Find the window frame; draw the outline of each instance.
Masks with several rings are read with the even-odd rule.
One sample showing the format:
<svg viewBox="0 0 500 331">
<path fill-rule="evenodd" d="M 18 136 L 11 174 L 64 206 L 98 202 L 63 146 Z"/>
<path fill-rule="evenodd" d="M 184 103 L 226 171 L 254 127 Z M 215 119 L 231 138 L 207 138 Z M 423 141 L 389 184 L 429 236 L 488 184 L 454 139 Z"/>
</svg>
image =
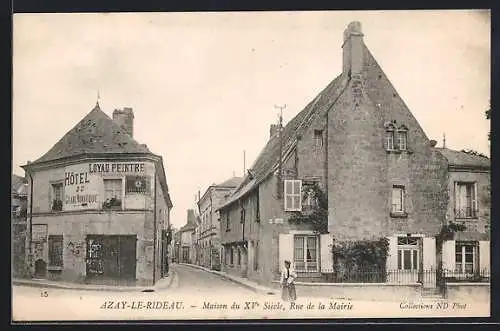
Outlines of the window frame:
<svg viewBox="0 0 500 331">
<path fill-rule="evenodd" d="M 298 179 L 286 179 L 288 180 L 284 180 L 284 210 L 287 211 L 302 211 L 302 180 Z M 287 192 L 287 187 L 289 182 L 291 185 L 291 192 Z M 299 189 L 299 193 L 294 193 L 295 191 L 296 185 L 298 185 Z M 288 198 L 291 198 L 292 206 L 288 206 Z M 295 206 L 294 199 L 297 199 L 298 203 L 298 206 Z"/>
<path fill-rule="evenodd" d="M 125 191 L 124 182 L 124 178 L 122 177 L 116 178 L 118 177 L 110 177 L 108 178 L 103 178 L 103 183 L 104 199 L 102 207 L 102 209 L 107 210 L 122 210 L 124 206 L 123 207 L 124 196 L 125 194 L 124 189 Z M 108 202 L 109 199 L 110 203 L 113 198 L 108 198 L 108 190 L 105 184 L 110 182 L 120 183 L 119 198 L 115 198 L 115 201 L 116 205 L 108 205 L 107 200 Z M 117 188 L 113 188 L 112 192 L 119 191 L 115 189 Z M 118 201 L 120 202 L 119 207 L 118 205 Z"/>
<path fill-rule="evenodd" d="M 478 218 L 478 208 L 479 210 L 478 201 L 478 193 L 477 182 L 473 181 L 455 181 L 454 186 L 455 190 L 454 199 L 454 213 L 456 219 L 471 219 L 473 220 Z M 465 203 L 462 208 L 462 201 L 460 198 L 460 187 L 464 187 L 465 191 Z M 470 202 L 467 195 L 468 187 L 471 191 Z M 465 210 L 465 213 L 462 213 L 462 210 Z M 470 210 L 470 214 L 469 214 L 468 210 Z"/>
<path fill-rule="evenodd" d="M 478 264 L 479 251 L 478 242 L 474 241 L 455 241 L 455 273 L 461 275 L 473 275 L 478 272 L 479 267 Z M 466 262 L 466 247 L 472 247 L 472 252 L 468 254 L 472 254 L 472 262 Z M 457 248 L 460 247 L 460 262 L 457 261 Z M 467 265 L 471 265 L 472 271 L 467 273 Z M 460 268 L 457 266 L 460 265 Z"/>
<path fill-rule="evenodd" d="M 320 261 L 319 257 L 320 251 L 320 241 L 318 235 L 306 234 L 294 234 L 293 237 L 293 259 L 295 270 L 301 272 L 318 272 L 320 269 Z M 308 238 L 314 238 L 315 242 L 315 248 L 314 246 L 315 254 L 315 260 L 308 261 L 307 257 L 307 253 L 309 249 L 308 244 Z M 297 259 L 296 250 L 297 250 L 296 243 L 298 237 L 302 243 L 302 255 L 303 255 L 301 260 Z M 305 266 L 303 268 L 297 267 L 297 261 Z M 315 266 L 313 269 L 309 268 L 310 263 Z"/>
<path fill-rule="evenodd" d="M 405 186 L 403 185 L 393 185 L 391 189 L 391 213 L 394 214 L 405 214 L 406 210 L 405 205 L 406 196 L 405 198 L 406 193 Z M 398 201 L 399 199 L 398 204 L 393 203 L 395 202 L 395 191 L 399 191 L 399 196 L 397 197 Z M 395 210 L 395 206 L 401 206 L 400 210 L 396 209 Z"/>
<path fill-rule="evenodd" d="M 63 210 L 64 188 L 64 183 L 61 179 L 60 181 L 55 181 L 50 183 L 50 198 L 51 196 L 50 203 L 50 208 L 51 212 L 59 212 Z M 56 194 L 56 188 L 60 188 L 60 199 L 57 199 Z M 57 201 L 57 206 L 56 204 Z"/>
<path fill-rule="evenodd" d="M 386 130 L 385 139 L 385 147 L 387 151 L 394 151 L 395 149 L 395 143 L 394 134 L 394 130 Z"/>
<path fill-rule="evenodd" d="M 407 236 L 405 237 L 397 237 L 397 271 L 415 272 L 420 270 L 420 238 L 418 237 Z M 408 270 L 405 265 L 405 252 L 410 252 L 410 267 Z M 410 243 L 410 239 L 415 241 L 414 243 Z M 404 241 L 404 244 L 399 242 Z"/>
<path fill-rule="evenodd" d="M 408 138 L 407 131 L 405 130 L 398 130 L 397 133 L 397 145 L 398 149 L 402 151 L 406 151 L 407 149 L 407 142 Z M 404 140 L 404 144 L 400 143 Z M 401 147 L 404 146 L 404 148 Z"/>
<path fill-rule="evenodd" d="M 316 128 L 313 132 L 313 136 L 314 146 L 316 148 L 322 148 L 324 145 L 323 130 L 317 129 Z"/>
</svg>

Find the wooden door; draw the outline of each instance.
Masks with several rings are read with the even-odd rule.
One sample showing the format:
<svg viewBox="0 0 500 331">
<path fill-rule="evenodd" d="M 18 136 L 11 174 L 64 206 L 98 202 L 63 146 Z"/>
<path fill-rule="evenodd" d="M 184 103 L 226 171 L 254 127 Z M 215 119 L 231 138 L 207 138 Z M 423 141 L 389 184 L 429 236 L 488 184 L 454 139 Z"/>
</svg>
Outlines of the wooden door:
<svg viewBox="0 0 500 331">
<path fill-rule="evenodd" d="M 119 242 L 119 272 L 121 278 L 130 279 L 135 279 L 136 275 L 136 236 L 118 236 Z"/>
</svg>

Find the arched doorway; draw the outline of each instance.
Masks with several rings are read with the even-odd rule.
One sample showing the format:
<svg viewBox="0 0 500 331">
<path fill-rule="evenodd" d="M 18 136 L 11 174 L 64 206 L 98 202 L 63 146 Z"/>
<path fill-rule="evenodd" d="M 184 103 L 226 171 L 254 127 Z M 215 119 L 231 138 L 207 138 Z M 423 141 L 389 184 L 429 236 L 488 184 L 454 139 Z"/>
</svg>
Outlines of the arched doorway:
<svg viewBox="0 0 500 331">
<path fill-rule="evenodd" d="M 39 259 L 35 261 L 35 275 L 33 275 L 37 278 L 45 278 L 46 276 L 47 266 L 45 261 L 41 259 Z"/>
</svg>

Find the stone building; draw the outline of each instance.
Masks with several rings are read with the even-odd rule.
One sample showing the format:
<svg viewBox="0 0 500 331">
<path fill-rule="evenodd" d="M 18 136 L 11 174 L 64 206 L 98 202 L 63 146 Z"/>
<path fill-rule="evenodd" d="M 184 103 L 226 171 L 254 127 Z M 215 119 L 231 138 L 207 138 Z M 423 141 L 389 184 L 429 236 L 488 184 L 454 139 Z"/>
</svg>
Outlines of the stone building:
<svg viewBox="0 0 500 331">
<path fill-rule="evenodd" d="M 437 148 L 446 158 L 448 162 L 449 179 L 448 181 L 449 201 L 446 214 L 447 221 L 465 225 L 465 230 L 454 233 L 452 238 L 443 242 L 442 251 L 442 264 L 446 277 L 453 278 L 462 278 L 469 275 L 477 275 L 481 277 L 489 277 L 490 271 L 490 238 L 491 206 L 491 166 L 490 161 L 487 157 L 463 151 L 454 151 L 447 148 Z"/>
<path fill-rule="evenodd" d="M 27 220 L 27 191 L 28 183 L 27 178 L 15 175 L 11 175 L 11 221 L 12 239 L 11 246 L 12 268 L 12 273 L 14 277 L 22 277 L 27 276 L 26 259 L 26 242 Z"/>
<path fill-rule="evenodd" d="M 320 280 L 333 269 L 332 240 L 344 241 L 388 239 L 389 246 L 386 270 L 407 273 L 406 280 L 416 281 L 421 270 L 437 269 L 436 237 L 445 223 L 449 202 L 449 160 L 429 139 L 365 44 L 360 22 L 351 22 L 344 32 L 342 72 L 334 79 L 301 111 L 284 126 L 271 125 L 270 138 L 241 183 L 219 210 L 221 217 L 221 241 L 224 248 L 222 270 L 268 284 L 276 279 L 285 259 L 292 261 L 301 279 L 312 281 Z M 320 234 L 308 223 L 292 223 L 288 221 L 292 215 L 306 214 L 317 206 L 318 201 L 314 196 L 314 187 L 318 187 L 327 195 L 327 230 Z"/>
<path fill-rule="evenodd" d="M 199 211 L 200 222 L 197 228 L 197 232 L 198 256 L 199 254 L 198 264 L 208 268 L 220 270 L 222 247 L 220 241 L 220 221 L 219 213 L 216 211 L 235 188 L 238 186 L 242 179 L 238 177 L 233 177 L 219 184 L 214 184 L 208 187 L 197 203 Z"/>
<path fill-rule="evenodd" d="M 180 240 L 179 255 L 179 263 L 193 263 L 196 259 L 196 250 L 195 246 L 196 240 L 195 241 L 196 221 L 196 217 L 194 209 L 187 209 L 187 221 L 185 225 L 180 228 L 178 232 L 178 236 Z"/>
<path fill-rule="evenodd" d="M 38 159 L 23 166 L 29 178 L 28 215 L 30 231 L 28 252 L 34 277 L 79 282 L 114 284 L 154 284 L 163 274 L 164 260 L 162 234 L 169 226 L 172 205 L 161 156 L 153 154 L 146 146 L 133 139 L 133 111 L 129 108 L 113 111 L 113 120 L 102 111 L 98 103 L 93 110 L 61 138 L 48 152 Z"/>
</svg>

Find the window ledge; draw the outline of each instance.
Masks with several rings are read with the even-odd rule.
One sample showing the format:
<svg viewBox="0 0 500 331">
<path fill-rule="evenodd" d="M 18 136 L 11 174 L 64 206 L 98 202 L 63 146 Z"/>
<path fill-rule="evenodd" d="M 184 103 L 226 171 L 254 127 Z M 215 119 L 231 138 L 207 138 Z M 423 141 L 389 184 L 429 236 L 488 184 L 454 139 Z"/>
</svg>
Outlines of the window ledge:
<svg viewBox="0 0 500 331">
<path fill-rule="evenodd" d="M 407 149 L 406 150 L 392 149 L 386 149 L 387 154 L 401 154 L 405 153 L 408 154 L 413 154 L 413 152 Z"/>
<path fill-rule="evenodd" d="M 47 266 L 47 270 L 50 271 L 61 271 L 63 270 L 63 266 L 49 266 L 51 265 Z"/>
<path fill-rule="evenodd" d="M 396 218 L 407 218 L 408 216 L 409 215 L 405 212 L 391 212 L 390 215 L 391 217 Z"/>
<path fill-rule="evenodd" d="M 455 221 L 462 222 L 472 221 L 474 222 L 478 221 L 478 217 L 455 217 Z"/>
</svg>

